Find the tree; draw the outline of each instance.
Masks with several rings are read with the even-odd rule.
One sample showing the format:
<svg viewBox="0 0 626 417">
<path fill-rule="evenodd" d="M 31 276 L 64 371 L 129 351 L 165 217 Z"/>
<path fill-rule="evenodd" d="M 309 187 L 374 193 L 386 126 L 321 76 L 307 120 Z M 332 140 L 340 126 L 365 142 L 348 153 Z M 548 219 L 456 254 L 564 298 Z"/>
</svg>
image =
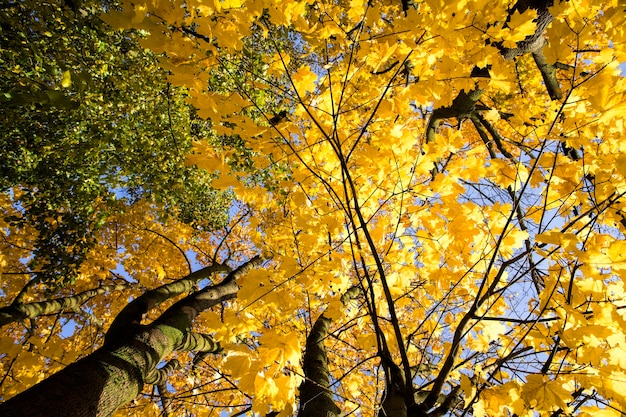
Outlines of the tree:
<svg viewBox="0 0 626 417">
<path fill-rule="evenodd" d="M 37 280 L 51 282 L 70 281 L 94 242 L 91 237 L 109 215 L 142 198 L 157 202 L 170 213 L 200 227 L 218 227 L 225 223 L 229 199 L 209 187 L 211 176 L 183 164 L 193 139 L 207 135 L 205 123 L 195 117 L 184 102 L 184 93 L 168 84 L 155 56 L 138 45 L 141 32 L 114 32 L 97 16 L 112 4 L 93 1 L 69 2 L 16 1 L 8 3 L 0 10 L 2 33 L 1 65 L 3 94 L 1 98 L 2 135 L 0 141 L 4 161 L 0 172 L 0 190 L 12 190 L 13 200 L 24 208 L 9 220 L 17 224 L 28 224 L 38 232 L 36 248 L 29 264 Z"/>
<path fill-rule="evenodd" d="M 171 84 L 185 86 L 189 101 L 221 137 L 239 138 L 233 145 L 197 141 L 187 162 L 217 174 L 212 186 L 231 190 L 238 198 L 228 227 L 188 239 L 188 228 L 178 222 L 144 225 L 132 216 L 105 225 L 96 240 L 111 252 L 109 270 L 123 261 L 126 284 L 139 295 L 129 303 L 107 289 L 83 311 L 111 312 L 105 340 L 93 343 L 97 350 L 0 406 L 0 414 L 41 414 L 42 404 L 61 405 L 77 415 L 109 415 L 122 406 L 122 413 L 196 415 L 241 414 L 318 416 L 561 415 L 621 415 L 626 409 L 624 398 L 626 329 L 624 310 L 626 156 L 623 143 L 626 83 L 618 66 L 624 62 L 624 7 L 614 2 L 573 1 L 463 2 L 422 1 L 274 2 L 235 0 L 215 2 L 158 0 L 128 2 L 102 18 L 115 27 L 140 29 L 150 34 L 142 44 L 163 56 Z M 41 339 L 41 324 L 26 337 L 22 324 L 11 323 L 11 334 L 24 345 L 9 344 L 4 364 L 44 354 L 51 343 Z M 73 352 L 84 350 L 90 326 L 83 326 L 73 337 Z M 94 287 L 93 274 L 86 273 L 84 288 L 67 288 L 69 300 Z M 23 383 L 25 372 L 8 371 L 2 387 Z M 194 287 L 193 282 L 212 273 L 224 276 Z M 28 310 L 28 304 L 19 303 L 1 311 L 5 318 L 14 309 Z M 45 374 L 53 358 L 30 368 Z M 183 260 L 193 252 L 203 268 Z"/>
</svg>

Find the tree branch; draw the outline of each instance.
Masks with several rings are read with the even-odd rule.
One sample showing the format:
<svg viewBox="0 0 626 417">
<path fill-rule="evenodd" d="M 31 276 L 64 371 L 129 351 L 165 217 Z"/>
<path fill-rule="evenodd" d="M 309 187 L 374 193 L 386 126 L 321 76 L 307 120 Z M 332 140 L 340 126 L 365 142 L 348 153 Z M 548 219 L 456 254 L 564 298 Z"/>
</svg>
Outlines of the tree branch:
<svg viewBox="0 0 626 417">
<path fill-rule="evenodd" d="M 517 43 L 515 48 L 507 48 L 500 45 L 495 45 L 500 51 L 503 57 L 507 60 L 511 60 L 518 56 L 541 51 L 546 42 L 543 35 L 548 26 L 552 22 L 553 18 L 548 9 L 552 2 L 549 0 L 519 0 L 511 10 L 509 16 L 516 11 L 522 13 L 529 9 L 537 10 L 536 27 L 535 33 L 527 37 L 523 40 Z"/>
<path fill-rule="evenodd" d="M 199 313 L 221 302 L 235 297 L 239 287 L 236 281 L 240 277 L 261 264 L 265 260 L 260 256 L 255 256 L 228 274 L 226 278 L 220 283 L 195 292 L 189 295 L 176 303 L 163 313 L 160 318 L 155 321 L 154 325 L 160 325 L 169 326 L 181 331 L 186 332 L 190 329 L 193 321 Z"/>
<path fill-rule="evenodd" d="M 0 308 L 0 327 L 19 320 L 60 313 L 66 310 L 73 310 L 77 308 L 86 301 L 98 295 L 114 291 L 120 291 L 128 288 L 128 285 L 101 285 L 103 286 L 88 290 L 73 296 L 65 297 L 46 301 L 29 303 L 24 304 L 20 303 L 13 303 L 12 305 Z"/>
<path fill-rule="evenodd" d="M 426 130 L 426 143 L 434 142 L 436 131 L 439 126 L 444 119 L 452 118 L 456 118 L 460 119 L 465 118 L 469 118 L 476 109 L 476 104 L 480 98 L 484 90 L 476 88 L 467 93 L 463 90 L 459 93 L 450 106 L 446 107 L 442 107 L 434 110 L 429 120 Z"/>
<path fill-rule="evenodd" d="M 201 352 L 208 353 L 219 353 L 222 349 L 219 343 L 214 340 L 211 336 L 195 332 L 186 332 L 186 335 L 181 345 L 176 347 L 176 350 L 189 351 Z"/>
<path fill-rule="evenodd" d="M 556 100 L 563 98 L 563 94 L 556 76 L 556 66 L 547 62 L 542 48 L 547 44 L 543 34 L 553 19 L 548 9 L 552 2 L 548 0 L 531 1 L 527 0 L 519 0 L 511 10 L 510 14 L 516 11 L 522 13 L 530 8 L 537 10 L 536 28 L 535 33 L 517 43 L 515 48 L 506 48 L 499 44 L 495 45 L 505 60 L 511 60 L 518 56 L 531 53 L 539 70 L 542 75 L 546 88 L 551 99 Z M 468 117 L 475 109 L 475 105 L 484 90 L 476 89 L 466 94 L 463 90 L 454 100 L 451 106 L 438 108 L 434 110 L 429 120 L 426 130 L 426 143 L 434 141 L 436 130 L 444 119 L 455 117 L 459 118 Z M 485 71 L 475 68 L 470 76 L 484 76 Z"/>
<path fill-rule="evenodd" d="M 169 373 L 180 368 L 180 362 L 176 359 L 172 359 L 165 364 L 162 368 L 155 370 L 153 374 L 148 377 L 153 379 L 147 379 L 146 383 L 154 384 L 157 390 L 163 411 L 161 415 L 164 417 L 168 417 L 170 411 L 172 400 L 167 390 L 167 378 Z"/>
<path fill-rule="evenodd" d="M 203 279 L 207 279 L 216 273 L 231 271 L 229 266 L 222 264 L 214 264 L 203 268 L 176 281 L 161 286 L 145 293 L 128 304 L 116 317 L 110 327 L 105 336 L 105 343 L 111 343 L 133 331 L 140 325 L 143 315 L 163 302 L 171 298 L 187 292 L 191 291 L 195 283 Z"/>
<path fill-rule="evenodd" d="M 172 359 L 166 363 L 163 367 L 157 369 L 151 374 L 146 377 L 145 383 L 150 384 L 160 384 L 165 382 L 167 377 L 169 373 L 180 368 L 180 362 L 176 359 Z"/>
<path fill-rule="evenodd" d="M 563 95 L 560 85 L 556 77 L 556 67 L 548 62 L 545 55 L 541 49 L 531 53 L 537 66 L 540 71 L 549 95 L 552 100 L 558 100 L 562 99 Z"/>
</svg>

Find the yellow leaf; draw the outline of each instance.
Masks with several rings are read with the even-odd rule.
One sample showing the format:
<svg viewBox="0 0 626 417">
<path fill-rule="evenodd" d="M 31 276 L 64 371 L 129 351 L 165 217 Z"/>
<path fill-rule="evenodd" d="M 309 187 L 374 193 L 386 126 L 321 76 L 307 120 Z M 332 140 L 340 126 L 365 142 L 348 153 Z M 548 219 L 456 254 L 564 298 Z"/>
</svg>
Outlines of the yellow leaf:
<svg viewBox="0 0 626 417">
<path fill-rule="evenodd" d="M 516 381 L 510 381 L 502 385 L 487 389 L 482 392 L 477 403 L 472 406 L 479 411 L 476 415 L 486 416 L 521 414 L 525 408 L 524 403 L 520 397 L 519 386 Z"/>
<path fill-rule="evenodd" d="M 608 250 L 608 256 L 611 262 L 611 267 L 615 269 L 626 269 L 626 241 L 620 240 L 611 243 Z"/>
<path fill-rule="evenodd" d="M 274 378 L 267 376 L 262 373 L 257 374 L 254 382 L 255 396 L 255 403 L 263 404 L 270 404 L 278 394 L 279 390 Z M 265 409 L 267 408 L 261 405 L 261 409 Z"/>
<path fill-rule="evenodd" d="M 157 276 L 159 280 L 160 281 L 161 281 L 166 277 L 166 273 L 164 269 L 161 265 L 157 265 L 156 269 L 157 271 Z"/>
<path fill-rule="evenodd" d="M 472 383 L 472 382 L 468 376 L 462 374 L 460 378 L 460 387 L 464 394 L 465 407 L 467 407 L 472 400 L 476 392 L 476 389 Z"/>
<path fill-rule="evenodd" d="M 316 74 L 312 71 L 308 65 L 303 65 L 305 66 L 300 67 L 296 73 L 292 75 L 292 80 L 297 91 L 303 93 L 307 91 L 314 91 L 316 86 L 315 84 L 318 78 Z"/>
<path fill-rule="evenodd" d="M 221 175 L 217 178 L 213 180 L 211 184 L 214 188 L 219 189 L 227 189 L 227 188 L 240 185 L 239 181 L 233 174 L 229 173 L 225 175 Z"/>
<path fill-rule="evenodd" d="M 508 25 L 511 29 L 514 29 L 516 34 L 521 37 L 524 37 L 535 34 L 536 26 L 535 19 L 537 19 L 537 12 L 534 8 L 529 8 L 522 13 L 516 10 L 510 17 Z"/>
<path fill-rule="evenodd" d="M 359 347 L 368 351 L 375 348 L 377 343 L 376 336 L 374 333 L 365 333 L 367 334 L 362 334 L 357 336 L 357 340 Z"/>
<path fill-rule="evenodd" d="M 69 70 L 67 70 L 63 72 L 61 83 L 62 87 L 67 88 L 69 88 L 70 87 L 72 82 L 71 78 L 71 74 Z"/>
<path fill-rule="evenodd" d="M 559 408 L 567 412 L 569 408 L 567 404 L 571 399 L 571 393 L 564 389 L 561 383 L 550 380 L 547 376 L 541 375 L 528 375 L 526 384 L 522 386 L 521 392 L 521 396 L 528 405 L 533 408 L 538 410 L 549 411 Z"/>
<path fill-rule="evenodd" d="M 299 342 L 298 337 L 289 334 L 285 335 L 281 335 L 271 330 L 267 330 L 263 335 L 260 340 L 262 356 L 266 363 L 271 363 L 276 362 L 282 364 L 289 362 L 294 365 L 299 364 L 301 352 L 301 348 Z"/>
<path fill-rule="evenodd" d="M 574 250 L 579 241 L 577 235 L 573 233 L 565 233 L 555 230 L 551 230 L 535 236 L 536 241 L 540 243 L 551 244 L 559 246 L 559 245 L 568 250 Z"/>
<path fill-rule="evenodd" d="M 514 48 L 517 42 L 523 41 L 526 37 L 534 34 L 536 29 L 536 24 L 535 19 L 537 18 L 537 14 L 536 10 L 530 8 L 523 13 L 519 13 L 519 11 L 515 11 L 510 17 L 507 28 L 502 30 L 502 36 L 504 41 L 503 46 L 510 48 Z"/>
<path fill-rule="evenodd" d="M 578 416 L 585 417 L 620 417 L 624 415 L 617 409 L 606 407 L 608 408 L 600 408 L 592 406 L 583 406 L 578 410 L 582 413 Z"/>
<path fill-rule="evenodd" d="M 617 158 L 616 163 L 616 167 L 619 173 L 625 178 L 626 178 L 626 153 L 621 153 Z"/>
<path fill-rule="evenodd" d="M 235 378 L 238 378 L 248 373 L 251 367 L 252 363 L 250 356 L 246 353 L 234 351 L 229 353 L 224 362 L 223 365 L 224 370 L 230 374 Z"/>
<path fill-rule="evenodd" d="M 502 59 L 495 59 L 489 71 L 490 78 L 489 81 L 489 85 L 505 93 L 510 92 L 515 85 L 516 75 L 509 62 L 507 62 Z"/>
</svg>

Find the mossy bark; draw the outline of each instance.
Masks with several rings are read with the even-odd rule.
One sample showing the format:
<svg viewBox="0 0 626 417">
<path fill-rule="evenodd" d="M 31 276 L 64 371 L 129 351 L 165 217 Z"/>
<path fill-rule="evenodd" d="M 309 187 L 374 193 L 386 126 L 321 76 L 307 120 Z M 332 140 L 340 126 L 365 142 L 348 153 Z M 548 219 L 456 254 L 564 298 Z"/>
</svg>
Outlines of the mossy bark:
<svg viewBox="0 0 626 417">
<path fill-rule="evenodd" d="M 222 282 L 191 294 L 177 302 L 149 325 L 139 325 L 141 315 L 167 299 L 180 293 L 179 289 L 169 284 L 147 293 L 133 301 L 119 314 L 125 319 L 110 328 L 104 346 L 91 354 L 0 405 L 0 417 L 42 417 L 47 416 L 82 417 L 107 417 L 112 415 L 118 408 L 134 399 L 142 390 L 145 383 L 155 383 L 159 381 L 157 365 L 175 350 L 192 350 L 208 352 L 217 352 L 221 350 L 220 346 L 207 336 L 191 332 L 192 322 L 199 313 L 225 300 L 235 297 L 238 290 L 236 279 L 263 261 L 260 257 L 255 257 L 229 274 Z M 199 271 L 203 274 L 215 272 L 222 267 Z M 186 281 L 191 281 L 201 274 L 196 273 L 188 276 Z"/>
<path fill-rule="evenodd" d="M 0 327 L 13 322 L 30 318 L 59 313 L 68 310 L 76 309 L 89 299 L 98 295 L 126 289 L 127 285 L 105 285 L 85 291 L 74 296 L 65 297 L 41 302 L 25 303 L 20 302 L 19 299 L 11 305 L 0 308 Z"/>
<path fill-rule="evenodd" d="M 168 338 L 157 328 L 141 333 L 129 339 L 127 343 L 114 348 L 103 348 L 67 367 L 19 395 L 0 405 L 0 416 L 24 417 L 53 416 L 84 417 L 109 416 L 122 405 L 134 399 L 142 390 L 146 376 L 156 368 L 156 364 L 171 351 L 172 343 L 166 343 Z"/>
</svg>

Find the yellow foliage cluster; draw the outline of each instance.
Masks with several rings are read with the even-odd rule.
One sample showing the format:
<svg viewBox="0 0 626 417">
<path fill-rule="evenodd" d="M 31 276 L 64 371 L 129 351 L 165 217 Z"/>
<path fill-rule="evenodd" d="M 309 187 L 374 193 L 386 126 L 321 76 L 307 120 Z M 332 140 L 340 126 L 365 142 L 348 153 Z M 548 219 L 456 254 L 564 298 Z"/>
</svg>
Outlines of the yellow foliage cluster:
<svg viewBox="0 0 626 417">
<path fill-rule="evenodd" d="M 217 245 L 222 260 L 235 261 L 263 252 L 273 256 L 269 266 L 244 276 L 238 298 L 200 317 L 197 330 L 215 335 L 225 348 L 224 356 L 209 359 L 195 370 L 197 377 L 175 379 L 175 389 L 194 391 L 194 402 L 178 405 L 202 416 L 214 407 L 265 414 L 273 409 L 289 416 L 297 407 L 298 386 L 304 377 L 300 361 L 308 332 L 321 313 L 334 320 L 326 345 L 332 392 L 344 413 L 376 416 L 386 389 L 380 356 L 385 345 L 418 391 L 424 393 L 429 410 L 446 403 L 448 409 L 480 416 L 549 414 L 616 415 L 625 411 L 626 353 L 626 243 L 626 143 L 623 139 L 626 102 L 624 7 L 616 1 L 558 0 L 544 10 L 553 18 L 546 23 L 536 8 L 512 9 L 510 2 L 460 1 L 424 1 L 132 0 L 102 18 L 111 25 L 148 31 L 145 46 L 162 53 L 173 83 L 185 88 L 199 115 L 210 120 L 217 135 L 241 138 L 255 169 L 242 169 L 236 149 L 199 141 L 188 161 L 216 173 L 213 187 L 233 190 L 239 202 L 229 231 L 201 237 L 175 223 L 161 224 L 146 206 L 123 217 L 102 236 L 102 249 L 91 255 L 85 274 L 85 289 L 99 272 L 122 266 L 130 281 L 127 296 L 189 272 L 181 254 L 194 253 L 205 263 Z M 128 299 L 109 298 L 89 308 L 104 328 Z M 72 342 L 74 351 L 85 351 L 94 346 L 95 322 L 85 318 Z M 24 386 L 41 377 L 46 362 L 38 358 L 38 365 L 13 375 Z M 343 304 L 341 294 L 355 285 L 363 290 L 359 299 Z M 3 284 L 4 294 L 16 294 L 23 281 Z M 21 349 L 16 363 L 23 368 L 34 361 Z M 43 356 L 49 344 L 32 340 L 34 351 Z M 7 254 L 4 262 L 15 264 L 16 255 Z M 13 384 L 6 396 L 23 388 Z M 19 350 L 7 341 L 7 352 Z M 50 347 L 50 356 L 63 355 Z"/>
</svg>

